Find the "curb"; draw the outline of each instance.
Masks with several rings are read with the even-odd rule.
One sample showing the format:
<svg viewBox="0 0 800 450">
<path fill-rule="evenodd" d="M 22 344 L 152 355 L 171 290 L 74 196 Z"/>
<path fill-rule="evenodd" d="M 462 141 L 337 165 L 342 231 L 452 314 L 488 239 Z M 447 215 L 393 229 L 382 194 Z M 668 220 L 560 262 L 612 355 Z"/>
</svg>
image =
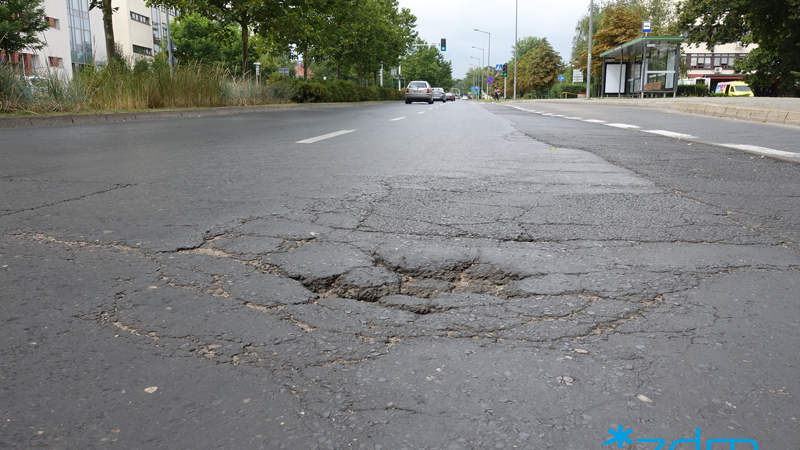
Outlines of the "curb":
<svg viewBox="0 0 800 450">
<path fill-rule="evenodd" d="M 635 107 L 653 109 L 668 109 L 686 113 L 729 118 L 734 119 L 755 122 L 800 126 L 800 112 L 730 106 L 713 103 L 693 102 L 643 102 L 639 103 L 627 99 L 622 101 L 596 100 L 575 100 L 571 99 L 558 101 L 538 100 L 543 103 L 562 103 L 615 106 L 620 107 Z"/>
<path fill-rule="evenodd" d="M 133 112 L 81 114 L 61 114 L 30 116 L 10 117 L 0 118 L 0 129 L 51 126 L 94 123 L 123 122 L 138 120 L 147 120 L 177 118 L 202 117 L 209 116 L 268 112 L 297 109 L 332 108 L 348 106 L 365 106 L 386 103 L 392 101 L 371 101 L 364 102 L 305 104 L 282 104 L 267 106 L 224 107 L 186 110 L 153 110 Z"/>
</svg>

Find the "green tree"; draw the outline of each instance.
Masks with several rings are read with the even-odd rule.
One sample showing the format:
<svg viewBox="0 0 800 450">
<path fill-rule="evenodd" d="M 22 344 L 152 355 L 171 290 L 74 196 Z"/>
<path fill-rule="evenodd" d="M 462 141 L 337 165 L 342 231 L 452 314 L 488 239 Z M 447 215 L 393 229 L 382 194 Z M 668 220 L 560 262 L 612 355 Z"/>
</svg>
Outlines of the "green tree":
<svg viewBox="0 0 800 450">
<path fill-rule="evenodd" d="M 222 62 L 222 48 L 219 37 L 222 32 L 221 25 L 197 13 L 192 13 L 181 17 L 171 25 L 171 37 L 176 48 L 175 57 L 181 61 L 196 61 L 207 64 Z"/>
<path fill-rule="evenodd" d="M 540 45 L 535 49 L 527 53 L 519 63 L 517 87 L 523 91 L 541 91 L 549 89 L 558 80 L 558 76 L 563 70 L 564 66 L 561 57 L 552 47 L 549 43 L 546 38 L 543 38 Z"/>
<path fill-rule="evenodd" d="M 635 39 L 641 37 L 641 27 L 645 12 L 641 6 L 634 6 L 624 3 L 614 3 L 604 6 L 601 13 L 602 17 L 598 31 L 594 33 L 592 51 L 593 56 L 592 63 L 592 76 L 599 76 L 602 69 L 602 62 L 598 56 L 604 52 Z M 580 53 L 577 59 L 573 58 L 570 65 L 580 70 L 586 70 L 588 55 L 588 45 Z"/>
<path fill-rule="evenodd" d="M 425 45 L 420 47 L 413 47 L 411 51 L 407 53 L 402 62 L 402 72 L 405 83 L 415 80 L 423 80 L 428 82 L 433 87 L 441 87 L 447 91 L 453 86 L 454 82 L 452 78 L 452 62 L 446 61 L 436 46 L 428 46 L 426 41 L 417 38 L 417 43 Z"/>
<path fill-rule="evenodd" d="M 46 21 L 45 11 L 40 0 L 2 0 L 0 4 L 0 50 L 5 53 L 5 57 L 8 61 L 11 55 L 26 48 L 37 49 L 43 48 L 43 43 L 37 34 L 46 30 L 51 25 Z"/>
<path fill-rule="evenodd" d="M 240 48 L 241 32 L 239 28 L 233 25 L 224 26 L 197 13 L 192 13 L 181 17 L 171 28 L 171 36 L 176 47 L 175 56 L 179 61 L 196 61 L 205 64 L 222 64 L 231 74 L 238 75 L 243 74 Z M 256 59 L 261 55 L 252 44 L 247 51 Z"/>
<path fill-rule="evenodd" d="M 730 0 L 723 2 L 712 0 L 686 0 L 679 7 L 678 29 L 688 32 L 688 41 L 695 44 L 704 43 L 713 51 L 715 45 L 741 41 L 747 44 L 755 44 L 759 46 L 749 53 L 747 59 L 737 61 L 734 67 L 737 71 L 748 73 L 747 80 L 756 86 L 767 87 L 777 80 L 781 88 L 792 89 L 800 79 L 800 0 Z"/>
<path fill-rule="evenodd" d="M 100 9 L 103 15 L 104 35 L 108 62 L 115 60 L 119 56 L 116 51 L 113 24 L 113 13 L 120 9 L 117 7 L 112 7 L 112 0 L 89 0 L 89 9 Z"/>
</svg>

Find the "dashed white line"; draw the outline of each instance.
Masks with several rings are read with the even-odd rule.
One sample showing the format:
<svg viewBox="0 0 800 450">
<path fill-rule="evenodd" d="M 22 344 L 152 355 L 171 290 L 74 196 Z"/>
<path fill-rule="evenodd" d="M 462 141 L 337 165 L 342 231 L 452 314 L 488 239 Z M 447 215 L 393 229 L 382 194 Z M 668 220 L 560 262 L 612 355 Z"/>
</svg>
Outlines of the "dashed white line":
<svg viewBox="0 0 800 450">
<path fill-rule="evenodd" d="M 426 111 L 421 111 L 416 114 L 422 114 Z"/>
<path fill-rule="evenodd" d="M 601 124 L 606 123 L 606 121 L 598 119 L 588 119 L 583 121 L 590 123 L 597 123 Z"/>
<path fill-rule="evenodd" d="M 697 137 L 692 135 L 674 132 L 663 130 L 642 130 L 645 132 L 655 134 L 681 139 L 697 139 Z"/>
<path fill-rule="evenodd" d="M 636 129 L 640 128 L 639 126 L 627 124 L 619 123 L 606 123 L 605 125 L 618 128 L 629 129 Z"/>
<path fill-rule="evenodd" d="M 398 118 L 390 119 L 390 121 L 397 121 L 405 119 L 407 117 L 400 117 Z"/>
<path fill-rule="evenodd" d="M 565 119 L 576 120 L 582 120 L 582 118 L 578 117 L 564 117 Z"/>
<path fill-rule="evenodd" d="M 349 133 L 356 130 L 343 130 L 335 132 L 315 137 L 295 142 L 305 144 L 312 143 L 326 139 Z"/>
<path fill-rule="evenodd" d="M 774 156 L 787 159 L 796 162 L 800 162 L 800 154 L 796 153 L 777 150 L 758 146 L 743 144 L 737 144 L 723 143 L 721 144 L 714 144 L 717 145 L 742 150 L 746 152 L 751 153 L 768 156 Z"/>
</svg>

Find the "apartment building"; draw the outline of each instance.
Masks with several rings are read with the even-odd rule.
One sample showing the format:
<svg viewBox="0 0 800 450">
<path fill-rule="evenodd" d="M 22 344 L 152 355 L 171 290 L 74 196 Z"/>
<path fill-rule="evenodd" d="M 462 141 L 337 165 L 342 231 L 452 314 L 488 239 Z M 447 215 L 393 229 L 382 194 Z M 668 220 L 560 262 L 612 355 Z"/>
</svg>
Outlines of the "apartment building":
<svg viewBox="0 0 800 450">
<path fill-rule="evenodd" d="M 735 61 L 746 58 L 749 52 L 754 49 L 756 45 L 744 45 L 740 42 L 721 45 L 716 45 L 713 52 L 704 45 L 683 44 L 682 51 L 688 70 L 688 78 L 681 80 L 681 84 L 706 84 L 712 91 L 720 81 L 737 81 L 743 79 L 746 74 L 735 74 L 733 68 Z"/>
<path fill-rule="evenodd" d="M 89 10 L 89 0 L 44 0 L 43 4 L 50 28 L 42 33 L 41 39 L 44 44 L 43 48 L 38 50 L 26 49 L 7 58 L 27 74 L 53 75 L 71 78 L 73 73 L 83 65 L 92 64 L 106 64 L 107 58 L 102 12 L 98 9 Z M 115 40 L 120 44 L 125 57 L 142 58 L 150 58 L 165 49 L 167 30 L 167 14 L 164 10 L 147 7 L 144 0 L 114 0 L 114 7 L 120 8 L 113 14 L 113 21 Z"/>
</svg>

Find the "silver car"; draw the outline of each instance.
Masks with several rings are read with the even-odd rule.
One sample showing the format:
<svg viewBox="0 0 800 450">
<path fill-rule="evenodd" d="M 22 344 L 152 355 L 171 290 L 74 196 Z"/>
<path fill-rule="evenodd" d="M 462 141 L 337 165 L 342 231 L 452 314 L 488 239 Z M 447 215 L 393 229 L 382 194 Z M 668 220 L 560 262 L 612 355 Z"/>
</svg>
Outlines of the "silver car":
<svg viewBox="0 0 800 450">
<path fill-rule="evenodd" d="M 409 104 L 412 102 L 425 102 L 431 104 L 433 103 L 433 91 L 428 82 L 424 81 L 412 81 L 407 86 L 405 94 L 405 103 Z"/>
<path fill-rule="evenodd" d="M 433 96 L 433 100 L 435 101 L 439 101 L 446 102 L 446 96 L 445 91 L 441 88 L 437 87 L 433 87 L 435 88 L 432 88 Z"/>
</svg>

